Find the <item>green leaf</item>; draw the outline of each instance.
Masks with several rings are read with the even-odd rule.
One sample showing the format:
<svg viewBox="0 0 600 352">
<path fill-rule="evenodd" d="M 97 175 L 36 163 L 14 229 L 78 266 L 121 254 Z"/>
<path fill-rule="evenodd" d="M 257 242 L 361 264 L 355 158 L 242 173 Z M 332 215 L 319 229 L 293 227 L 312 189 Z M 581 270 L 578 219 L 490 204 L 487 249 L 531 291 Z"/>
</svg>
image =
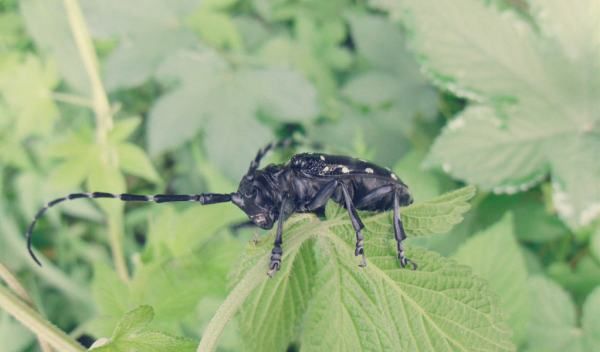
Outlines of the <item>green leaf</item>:
<svg viewBox="0 0 600 352">
<path fill-rule="evenodd" d="M 248 162 L 262 145 L 274 138 L 267 125 L 258 121 L 259 116 L 271 119 L 277 122 L 297 122 L 315 117 L 317 113 L 316 97 L 313 88 L 303 77 L 290 70 L 274 68 L 255 69 L 245 68 L 234 69 L 213 52 L 208 51 L 202 53 L 182 52 L 172 57 L 160 68 L 160 78 L 164 81 L 176 79 L 180 82 L 179 87 L 161 98 L 154 106 L 150 114 L 147 135 L 150 153 L 154 155 L 181 144 L 198 134 L 202 128 L 205 133 L 204 143 L 209 159 L 214 161 L 229 176 L 236 179 L 246 170 Z M 223 139 L 227 136 L 237 136 L 227 140 L 228 148 L 223 148 Z"/>
<path fill-rule="evenodd" d="M 117 146 L 117 153 L 118 155 L 120 168 L 125 172 L 137 176 L 142 177 L 153 182 L 160 182 L 160 177 L 143 149 L 142 149 L 136 145 L 129 143 L 122 143 Z"/>
<path fill-rule="evenodd" d="M 169 57 L 180 49 L 193 47 L 198 44 L 194 34 L 184 26 L 185 18 L 192 11 L 198 7 L 201 2 L 197 0 L 133 0 L 129 1 L 111 0 L 103 1 L 86 1 L 81 4 L 93 35 L 102 38 L 117 38 L 120 44 L 108 57 L 105 66 L 106 73 L 105 77 L 106 85 L 109 90 L 133 87 L 141 84 L 153 76 L 160 65 Z"/>
<path fill-rule="evenodd" d="M 8 111 L 4 112 L 8 115 L 2 119 L 12 120 L 11 133 L 15 138 L 22 139 L 34 135 L 45 135 L 49 133 L 57 119 L 59 113 L 52 97 L 52 90 L 58 83 L 57 71 L 52 64 L 45 64 L 37 57 L 28 55 L 23 58 L 16 55 L 8 55 L 0 58 L 0 95 L 6 104 Z"/>
<path fill-rule="evenodd" d="M 158 331 L 148 329 L 148 324 L 152 321 L 154 314 L 152 306 L 143 305 L 125 314 L 115 329 L 109 342 L 91 350 L 98 352 L 119 352 L 123 351 L 134 352 L 173 352 L 194 351 L 196 343 L 190 340 L 171 336 Z"/>
<path fill-rule="evenodd" d="M 346 213 L 338 205 L 327 211 L 328 220 L 322 221 L 312 216 L 303 215 L 292 218 L 286 225 L 282 269 L 274 278 L 263 283 L 245 304 L 241 322 L 242 329 L 269 330 L 259 334 L 246 334 L 246 343 L 261 351 L 279 350 L 295 342 L 304 350 L 312 351 L 385 350 L 436 351 L 461 349 L 466 350 L 513 350 L 509 332 L 486 284 L 472 275 L 469 269 L 431 252 L 408 246 L 406 255 L 419 264 L 419 269 L 415 271 L 400 268 L 396 258 L 391 222 L 387 221 L 389 214 L 364 215 L 368 267 L 361 269 L 354 255 L 355 236 Z M 403 209 L 406 231 L 409 236 L 433 233 L 450 229 L 461 217 L 468 207 L 466 202 L 474 193 L 474 188 L 470 187 L 444 195 L 425 203 L 413 205 Z M 264 266 L 272 245 L 272 234 L 252 247 L 244 261 L 241 277 L 249 270 L 253 272 L 257 266 Z M 270 318 L 287 315 L 292 317 L 284 322 L 282 337 L 270 332 L 280 320 Z M 289 287 L 295 287 L 289 294 L 282 294 Z M 331 333 L 331 327 L 335 327 L 335 333 Z"/>
<path fill-rule="evenodd" d="M 486 106 L 470 106 L 448 124 L 431 148 L 427 161 L 427 165 L 442 165 L 444 171 L 453 176 L 481 186 L 487 189 L 494 189 L 496 193 L 506 193 L 511 194 L 525 190 L 537 184 L 548 173 L 548 165 L 543 151 L 540 147 L 539 136 L 544 134 L 551 138 L 555 135 L 558 128 L 548 122 L 543 122 L 544 116 L 539 116 L 539 124 L 517 117 L 510 120 L 506 127 L 501 126 L 501 122 L 492 109 Z"/>
<path fill-rule="evenodd" d="M 197 32 L 204 42 L 214 47 L 225 49 L 231 49 L 239 52 L 242 48 L 242 41 L 241 36 L 232 20 L 231 16 L 223 11 L 228 7 L 232 6 L 238 0 L 214 0 L 212 1 L 202 1 L 200 8 L 191 15 L 187 17 L 186 22 L 191 29 Z"/>
<path fill-rule="evenodd" d="M 575 306 L 569 296 L 561 287 L 549 280 L 542 277 L 535 277 L 530 280 L 530 291 L 532 315 L 529 331 L 528 347 L 530 351 L 548 351 L 575 352 L 594 351 L 600 349 L 600 322 L 598 318 L 600 314 L 600 289 L 594 290 L 588 297 L 583 307 L 582 312 L 581 323 L 577 322 Z"/>
<path fill-rule="evenodd" d="M 25 0 L 19 2 L 19 7 L 25 21 L 26 28 L 34 40 L 38 48 L 48 53 L 54 58 L 62 77 L 64 78 L 71 88 L 83 94 L 87 94 L 91 86 L 69 25 L 64 6 L 63 1 L 57 0 Z M 89 0 L 83 3 L 90 3 Z"/>
<path fill-rule="evenodd" d="M 536 19 L 537 24 L 541 27 L 543 32 L 550 38 L 556 40 L 561 46 L 563 51 L 572 59 L 578 59 L 587 57 L 600 56 L 600 32 L 598 29 L 598 19 L 600 15 L 600 4 L 594 0 L 583 0 L 571 3 L 567 3 L 559 0 L 529 0 L 530 11 Z"/>
<path fill-rule="evenodd" d="M 520 343 L 525 336 L 527 324 L 529 320 L 529 297 L 526 290 L 527 272 L 524 260 L 514 234 L 512 213 L 508 213 L 499 222 L 468 240 L 455 254 L 454 258 L 460 263 L 472 267 L 475 274 L 487 280 L 490 284 L 491 289 L 499 295 L 500 305 L 508 314 L 508 321 L 513 330 L 515 342 Z"/>
<path fill-rule="evenodd" d="M 430 165 L 441 166 L 453 176 L 495 192 L 512 194 L 533 187 L 550 172 L 555 186 L 554 204 L 563 221 L 573 228 L 585 227 L 600 215 L 600 188 L 596 186 L 600 173 L 596 152 L 600 147 L 600 118 L 598 102 L 600 89 L 600 46 L 597 40 L 595 14 L 599 7 L 584 0 L 572 10 L 560 12 L 566 6 L 555 1 L 533 3 L 533 24 L 526 21 L 507 6 L 500 8 L 498 2 L 463 0 L 445 4 L 430 0 L 389 3 L 384 1 L 374 1 L 402 19 L 412 36 L 412 45 L 424 69 L 436 83 L 455 94 L 482 104 L 469 107 L 451 122 L 434 144 L 429 160 Z M 540 31 L 532 31 L 534 25 L 539 25 Z M 564 24 L 581 22 L 581 26 Z"/>
<path fill-rule="evenodd" d="M 115 122 L 114 128 L 109 132 L 109 140 L 114 143 L 121 142 L 127 140 L 139 127 L 141 123 L 141 118 L 136 116 L 119 120 Z"/>
<path fill-rule="evenodd" d="M 290 342 L 296 340 L 301 331 L 304 315 L 310 301 L 317 270 L 313 249 L 310 243 L 305 243 L 287 259 L 293 261 L 293 265 L 286 266 L 280 273 L 287 278 L 275 282 L 269 280 L 262 283 L 248 299 L 240 314 L 241 328 L 242 335 L 247 343 L 248 351 L 277 351 L 286 350 Z"/>
<path fill-rule="evenodd" d="M 542 57 L 535 42 L 535 36 L 529 24 L 510 11 L 499 9 L 494 2 L 475 0 L 460 0 L 449 3 L 440 3 L 435 0 L 391 2 L 383 0 L 371 0 L 373 5 L 390 11 L 393 17 L 400 18 L 404 21 L 411 36 L 411 46 L 418 56 L 422 66 L 434 82 L 460 96 L 481 101 L 496 103 L 517 101 L 524 95 L 531 95 L 532 91 L 552 92 L 553 85 L 544 85 L 546 74 Z"/>
</svg>

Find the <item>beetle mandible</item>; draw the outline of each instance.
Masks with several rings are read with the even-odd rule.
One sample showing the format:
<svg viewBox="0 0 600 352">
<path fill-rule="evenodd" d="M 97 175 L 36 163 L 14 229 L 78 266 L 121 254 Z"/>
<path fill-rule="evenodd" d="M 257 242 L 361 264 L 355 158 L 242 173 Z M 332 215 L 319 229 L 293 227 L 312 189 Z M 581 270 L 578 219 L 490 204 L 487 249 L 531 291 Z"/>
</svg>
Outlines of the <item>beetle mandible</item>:
<svg viewBox="0 0 600 352">
<path fill-rule="evenodd" d="M 377 211 L 393 210 L 393 225 L 397 249 L 397 256 L 402 267 L 411 264 L 414 270 L 418 266 L 405 256 L 402 242 L 407 237 L 400 216 L 400 207 L 411 204 L 413 200 L 408 188 L 392 171 L 369 162 L 349 157 L 316 153 L 303 153 L 294 155 L 287 164 L 271 164 L 259 170 L 260 161 L 271 149 L 289 145 L 291 140 L 284 140 L 278 143 L 271 143 L 258 151 L 247 172 L 242 178 L 237 191 L 229 194 L 207 193 L 188 195 L 178 195 L 160 194 L 156 195 L 116 194 L 104 192 L 74 193 L 52 200 L 37 212 L 26 233 L 28 251 L 37 264 L 42 266 L 32 249 L 32 233 L 36 223 L 47 209 L 64 201 L 83 198 L 112 198 L 124 201 L 165 203 L 186 201 L 199 203 L 204 205 L 231 202 L 240 208 L 249 218 L 251 223 L 264 229 L 271 229 L 277 223 L 276 233 L 267 274 L 271 276 L 280 269 L 282 257 L 282 231 L 284 221 L 294 213 L 320 213 L 330 199 L 344 207 L 347 211 L 356 235 L 355 256 L 361 256 L 361 267 L 366 266 L 364 247 L 363 224 L 356 210 Z"/>
</svg>

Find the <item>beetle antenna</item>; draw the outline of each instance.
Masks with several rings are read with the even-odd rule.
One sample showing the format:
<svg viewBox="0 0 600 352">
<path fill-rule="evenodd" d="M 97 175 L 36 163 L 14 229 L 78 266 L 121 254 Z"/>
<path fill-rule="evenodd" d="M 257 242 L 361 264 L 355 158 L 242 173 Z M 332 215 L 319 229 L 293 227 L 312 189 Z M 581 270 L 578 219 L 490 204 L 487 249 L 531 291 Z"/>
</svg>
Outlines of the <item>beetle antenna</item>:
<svg viewBox="0 0 600 352">
<path fill-rule="evenodd" d="M 73 193 L 63 197 L 55 199 L 49 202 L 37 212 L 26 233 L 27 248 L 30 255 L 39 266 L 43 266 L 34 253 L 32 247 L 32 234 L 37 222 L 44 214 L 48 209 L 56 205 L 65 201 L 84 198 L 90 199 L 105 198 L 118 199 L 127 202 L 153 202 L 157 203 L 178 202 L 186 201 L 189 202 L 198 202 L 204 205 L 228 202 L 230 202 L 235 193 L 227 194 L 206 193 L 189 195 L 177 194 L 167 195 L 169 194 L 148 195 L 126 194 L 128 193 L 116 194 L 104 192 L 92 192 L 90 193 Z"/>
<path fill-rule="evenodd" d="M 294 141 L 294 139 L 290 137 L 282 140 L 278 142 L 272 142 L 268 144 L 264 147 L 260 149 L 255 157 L 252 161 L 248 170 L 245 176 L 247 178 L 252 178 L 254 173 L 258 168 L 262 159 L 263 159 L 270 150 L 274 149 L 287 148 L 294 145 L 299 144 Z"/>
</svg>

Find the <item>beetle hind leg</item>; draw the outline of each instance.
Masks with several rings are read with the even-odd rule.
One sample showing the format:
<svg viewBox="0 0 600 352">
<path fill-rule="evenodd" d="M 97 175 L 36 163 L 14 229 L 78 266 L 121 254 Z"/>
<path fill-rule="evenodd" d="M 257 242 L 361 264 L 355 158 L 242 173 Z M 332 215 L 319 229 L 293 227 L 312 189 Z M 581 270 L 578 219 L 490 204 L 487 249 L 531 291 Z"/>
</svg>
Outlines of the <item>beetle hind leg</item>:
<svg viewBox="0 0 600 352">
<path fill-rule="evenodd" d="M 393 214 L 394 232 L 397 245 L 397 256 L 401 266 L 404 268 L 409 265 L 411 265 L 413 270 L 417 270 L 417 264 L 412 261 L 406 257 L 404 251 L 403 242 L 406 238 L 406 234 L 404 229 L 400 215 L 399 206 L 399 198 L 400 196 L 397 191 L 394 192 L 393 205 Z"/>
</svg>

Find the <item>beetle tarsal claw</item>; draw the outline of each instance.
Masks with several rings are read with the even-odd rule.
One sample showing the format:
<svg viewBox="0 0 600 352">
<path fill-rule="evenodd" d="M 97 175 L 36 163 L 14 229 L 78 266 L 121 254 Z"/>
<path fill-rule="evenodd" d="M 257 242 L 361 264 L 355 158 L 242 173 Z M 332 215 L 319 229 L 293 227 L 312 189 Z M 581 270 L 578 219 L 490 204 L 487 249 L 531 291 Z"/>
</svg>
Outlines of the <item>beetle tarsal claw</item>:
<svg viewBox="0 0 600 352">
<path fill-rule="evenodd" d="M 398 259 L 399 259 L 401 267 L 404 268 L 410 264 L 411 265 L 413 270 L 415 270 L 418 268 L 417 264 L 413 262 L 413 261 L 402 255 L 399 255 Z"/>
<path fill-rule="evenodd" d="M 364 251 L 361 255 L 361 260 L 358 266 L 362 268 L 366 267 L 367 265 L 366 258 L 364 254 Z"/>
<path fill-rule="evenodd" d="M 272 263 L 271 262 L 270 269 L 267 273 L 267 274 L 271 279 L 275 273 L 280 270 L 280 264 L 276 262 Z"/>
</svg>

